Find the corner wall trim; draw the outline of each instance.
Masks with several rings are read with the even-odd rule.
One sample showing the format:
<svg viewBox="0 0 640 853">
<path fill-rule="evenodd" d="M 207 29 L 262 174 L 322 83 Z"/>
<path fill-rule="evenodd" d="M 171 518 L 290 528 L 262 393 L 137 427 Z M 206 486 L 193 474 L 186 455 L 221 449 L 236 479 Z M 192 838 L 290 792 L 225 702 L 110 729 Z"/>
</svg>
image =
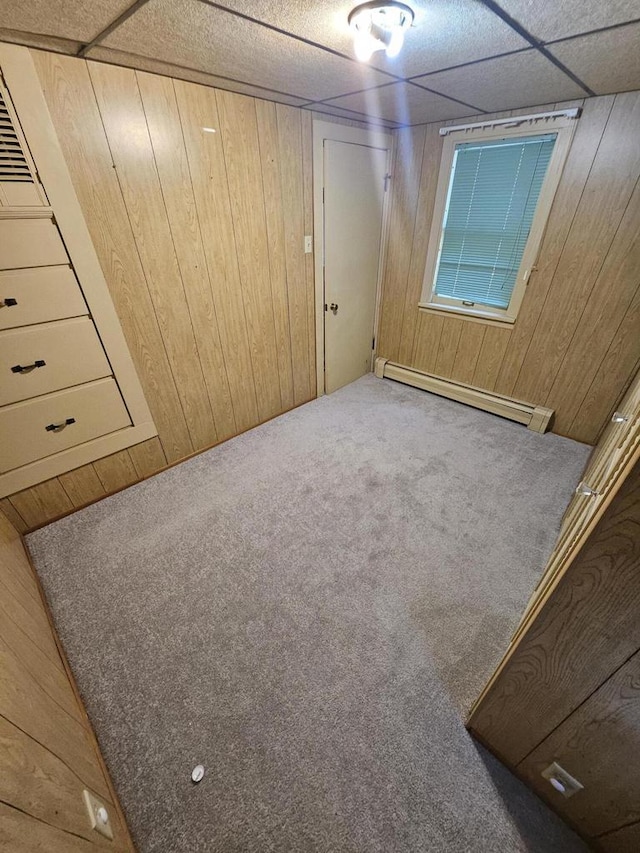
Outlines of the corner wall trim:
<svg viewBox="0 0 640 853">
<path fill-rule="evenodd" d="M 546 432 L 554 413 L 552 409 L 530 404 L 464 384 L 413 369 L 413 368 L 397 364 L 383 358 L 377 358 L 375 364 L 375 375 L 379 378 L 388 378 L 463 403 L 526 425 L 530 429 L 542 433 Z"/>
</svg>

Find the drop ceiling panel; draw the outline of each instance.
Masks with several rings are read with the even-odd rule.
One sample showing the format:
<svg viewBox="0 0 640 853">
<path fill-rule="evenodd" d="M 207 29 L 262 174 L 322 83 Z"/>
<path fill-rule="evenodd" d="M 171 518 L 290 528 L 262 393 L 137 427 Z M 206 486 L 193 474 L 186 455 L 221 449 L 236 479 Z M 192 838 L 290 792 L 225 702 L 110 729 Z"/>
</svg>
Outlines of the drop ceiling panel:
<svg viewBox="0 0 640 853">
<path fill-rule="evenodd" d="M 59 0 L 0 0 L 0 21 L 3 27 L 26 32 L 51 35 L 82 42 L 88 42 L 109 25 L 123 12 L 132 5 L 133 0 Z"/>
<path fill-rule="evenodd" d="M 604 32 L 576 38 L 568 41 L 550 45 L 548 49 L 572 71 L 598 94 L 603 94 L 640 89 L 640 24 L 634 24 Z"/>
<path fill-rule="evenodd" d="M 402 53 L 396 60 L 390 60 L 382 53 L 376 53 L 369 64 L 401 77 L 408 77 L 482 58 L 527 47 L 527 43 L 511 28 L 476 0 L 420 0 L 410 3 L 416 13 L 416 25 L 407 33 Z M 353 57 L 353 41 L 348 25 L 348 14 L 358 1 L 305 0 L 289 3 L 278 0 L 221 0 L 223 5 Z"/>
<path fill-rule="evenodd" d="M 367 67 L 298 41 L 195 0 L 151 0 L 105 39 L 104 46 L 162 61 L 174 63 L 211 74 L 261 86 L 310 100 L 318 100 L 388 82 L 389 77 Z"/>
<path fill-rule="evenodd" d="M 584 97 L 585 92 L 565 74 L 537 51 L 533 49 L 513 55 L 484 61 L 471 66 L 440 72 L 419 78 L 416 82 L 426 85 L 441 93 L 475 105 L 481 109 L 489 112 Z"/>
<path fill-rule="evenodd" d="M 543 41 L 559 40 L 568 36 L 614 25 L 640 18 L 640 5 L 637 0 L 541 0 L 499 0 L 499 5 L 535 37 Z"/>
<path fill-rule="evenodd" d="M 233 82 L 223 78 L 165 63 L 110 49 L 97 47 L 92 50 L 90 55 L 93 59 L 184 80 L 255 97 L 295 106 L 301 106 L 306 100 L 271 91 L 270 90 Z"/>
<path fill-rule="evenodd" d="M 400 82 L 383 87 L 334 99 L 328 102 L 329 104 L 353 110 L 370 115 L 390 119 L 402 124 L 413 124 L 430 122 L 462 117 L 477 113 L 477 110 L 439 96 L 412 84 Z"/>
</svg>

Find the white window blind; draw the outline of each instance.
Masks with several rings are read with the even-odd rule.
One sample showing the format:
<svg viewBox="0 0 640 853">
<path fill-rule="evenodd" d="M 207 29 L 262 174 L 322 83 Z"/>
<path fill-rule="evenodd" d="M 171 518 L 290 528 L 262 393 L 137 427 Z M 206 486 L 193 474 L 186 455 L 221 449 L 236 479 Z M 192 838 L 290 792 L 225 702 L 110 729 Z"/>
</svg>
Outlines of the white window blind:
<svg viewBox="0 0 640 853">
<path fill-rule="evenodd" d="M 531 227 L 541 189 L 553 151 L 557 133 L 456 144 L 443 222 L 442 238 L 437 262 L 434 293 L 438 296 L 504 309 L 508 308 Z"/>
</svg>

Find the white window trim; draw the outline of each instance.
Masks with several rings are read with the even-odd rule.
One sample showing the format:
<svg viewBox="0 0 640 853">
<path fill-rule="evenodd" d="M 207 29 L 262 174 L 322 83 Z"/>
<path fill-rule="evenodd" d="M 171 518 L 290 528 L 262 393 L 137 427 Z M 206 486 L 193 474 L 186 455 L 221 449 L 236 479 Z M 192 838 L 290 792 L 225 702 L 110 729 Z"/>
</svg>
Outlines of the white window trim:
<svg viewBox="0 0 640 853">
<path fill-rule="evenodd" d="M 530 275 L 535 268 L 535 263 L 554 198 L 573 138 L 578 114 L 546 114 L 518 117 L 498 122 L 491 127 L 484 124 L 441 129 L 444 140 L 421 297 L 418 308 L 434 311 L 464 315 L 489 322 L 514 323 L 523 300 Z M 557 138 L 540 194 L 529 237 L 522 258 L 515 285 L 508 308 L 502 309 L 479 305 L 472 306 L 463 304 L 463 300 L 435 295 L 435 277 L 443 236 L 443 221 L 448 194 L 456 145 L 462 142 L 547 134 L 551 132 L 557 133 Z"/>
</svg>

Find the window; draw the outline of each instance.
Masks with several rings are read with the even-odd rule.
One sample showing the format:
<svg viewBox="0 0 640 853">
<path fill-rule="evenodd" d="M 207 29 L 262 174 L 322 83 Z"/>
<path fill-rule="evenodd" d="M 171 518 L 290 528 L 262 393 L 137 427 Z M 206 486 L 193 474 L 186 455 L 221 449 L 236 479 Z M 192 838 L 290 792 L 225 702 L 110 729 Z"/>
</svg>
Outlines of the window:
<svg viewBox="0 0 640 853">
<path fill-rule="evenodd" d="M 492 127 L 444 128 L 445 138 L 421 307 L 467 314 L 508 322 L 515 320 L 538 249 L 576 121 L 565 116 L 546 117 L 522 117 L 519 126 L 506 128 L 500 123 Z"/>
</svg>

